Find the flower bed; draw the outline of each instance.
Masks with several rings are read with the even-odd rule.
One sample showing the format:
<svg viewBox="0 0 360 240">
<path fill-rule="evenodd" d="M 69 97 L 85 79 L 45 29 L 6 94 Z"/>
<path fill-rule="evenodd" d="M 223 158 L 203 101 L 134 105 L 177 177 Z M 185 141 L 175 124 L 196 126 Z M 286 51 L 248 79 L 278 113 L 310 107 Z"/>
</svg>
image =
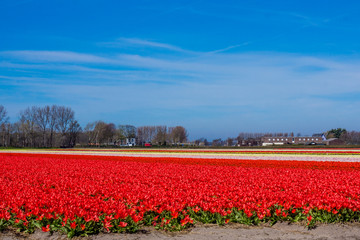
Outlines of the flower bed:
<svg viewBox="0 0 360 240">
<path fill-rule="evenodd" d="M 317 222 L 358 221 L 360 216 L 360 162 L 317 162 L 257 160 L 242 160 L 183 158 L 158 158 L 103 156 L 28 154 L 1 153 L 0 158 L 0 230 L 12 226 L 26 232 L 32 232 L 37 228 L 47 231 L 62 231 L 70 236 L 93 234 L 101 231 L 122 232 L 133 232 L 145 225 L 168 230 L 181 230 L 190 226 L 196 222 L 225 224 L 232 222 L 247 224 L 257 224 L 265 222 L 287 221 L 291 222 L 304 221 L 311 227 Z"/>
<path fill-rule="evenodd" d="M 62 152 L 115 152 L 138 153 L 165 153 L 169 154 L 174 153 L 188 153 L 211 154 L 284 154 L 284 155 L 288 154 L 315 155 L 360 155 L 360 149 L 355 148 L 353 149 L 331 149 L 329 148 L 311 149 L 304 148 L 300 149 L 274 149 L 270 150 L 266 149 L 246 149 L 242 150 L 230 149 L 223 150 L 225 149 L 135 149 L 131 148 L 119 149 L 91 149 L 56 149 L 53 151 Z"/>
</svg>

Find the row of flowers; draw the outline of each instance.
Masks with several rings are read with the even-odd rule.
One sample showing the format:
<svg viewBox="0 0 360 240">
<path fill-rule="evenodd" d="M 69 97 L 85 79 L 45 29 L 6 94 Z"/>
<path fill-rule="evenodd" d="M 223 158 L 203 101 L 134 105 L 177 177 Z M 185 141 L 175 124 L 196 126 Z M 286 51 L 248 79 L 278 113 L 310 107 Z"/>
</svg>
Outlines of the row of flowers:
<svg viewBox="0 0 360 240">
<path fill-rule="evenodd" d="M 200 150 L 194 149 L 57 149 L 54 151 L 60 152 L 64 151 L 77 152 L 121 152 L 146 153 L 156 153 L 179 154 L 183 153 L 206 154 L 289 154 L 313 155 L 360 155 L 360 149 L 338 149 L 321 148 L 317 149 L 295 149 L 263 150 L 264 149 L 258 150 L 254 149 L 250 150 L 249 149 L 241 150 L 235 150 L 231 149 L 227 150 L 221 150 L 211 149 L 207 150 L 199 149 Z"/>
<path fill-rule="evenodd" d="M 303 221 L 310 227 L 319 222 L 331 222 L 358 221 L 360 217 L 360 163 L 280 161 L 264 160 L 248 160 L 161 158 L 100 156 L 28 154 L 4 154 L 0 155 L 0 230 L 11 226 L 25 232 L 32 232 L 36 229 L 47 231 L 62 231 L 70 237 L 97 233 L 101 231 L 122 232 L 133 232 L 145 225 L 170 231 L 181 230 L 191 226 L 196 222 L 226 224 L 233 222 L 248 224 L 257 224 L 264 222 L 288 221 L 293 222 Z"/>
</svg>

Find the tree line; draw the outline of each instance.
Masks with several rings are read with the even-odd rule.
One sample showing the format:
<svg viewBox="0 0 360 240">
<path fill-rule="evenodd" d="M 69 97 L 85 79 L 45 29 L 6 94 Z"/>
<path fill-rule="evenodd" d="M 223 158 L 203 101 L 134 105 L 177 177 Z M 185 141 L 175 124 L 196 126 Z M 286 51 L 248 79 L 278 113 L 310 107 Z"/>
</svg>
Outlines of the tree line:
<svg viewBox="0 0 360 240">
<path fill-rule="evenodd" d="M 56 146 L 63 147 L 73 147 L 76 143 L 81 129 L 80 125 L 74 117 L 74 111 L 68 107 L 54 105 L 50 106 L 38 107 L 37 106 L 29 107 L 20 112 L 18 121 L 10 124 L 6 109 L 0 104 L 0 146 L 10 147 L 52 147 Z"/>
<path fill-rule="evenodd" d="M 327 132 L 326 134 L 327 138 L 338 138 L 344 141 L 345 143 L 353 145 L 357 145 L 360 144 L 360 132 L 356 131 L 347 131 L 346 129 L 340 128 L 336 128 L 338 129 L 332 129 L 328 131 Z"/>
<path fill-rule="evenodd" d="M 132 125 L 117 125 L 113 123 L 107 123 L 103 121 L 97 121 L 89 123 L 83 129 L 76 119 L 74 111 L 69 107 L 54 105 L 41 107 L 35 106 L 29 107 L 19 113 L 19 119 L 15 122 L 11 123 L 4 106 L 0 105 L 0 147 L 73 147 L 77 144 L 84 146 L 108 146 L 112 145 L 116 146 L 143 145 L 147 143 L 160 146 L 171 145 L 179 145 L 187 142 L 188 132 L 183 126 L 168 127 L 164 125 L 152 126 L 144 126 L 136 127 Z M 240 132 L 237 137 L 224 139 L 219 138 L 209 141 L 205 138 L 200 138 L 194 141 L 191 145 L 200 146 L 257 146 L 261 145 L 261 137 L 295 137 L 294 132 L 288 133 L 258 133 Z M 338 138 L 342 140 L 347 144 L 355 145 L 360 144 L 360 132 L 339 128 L 332 129 L 323 133 L 327 138 Z M 301 136 L 301 133 L 297 133 L 296 136 Z"/>
<path fill-rule="evenodd" d="M 91 145 L 127 145 L 127 141 L 134 138 L 136 141 L 136 145 L 143 145 L 146 143 L 150 143 L 154 145 L 164 146 L 167 145 L 176 145 L 187 142 L 187 138 L 188 134 L 186 129 L 181 126 L 172 127 L 168 127 L 164 125 L 156 126 L 144 126 L 136 127 L 132 125 L 119 125 L 117 126 L 113 123 L 106 123 L 102 121 L 98 121 L 91 123 L 87 124 L 83 132 L 83 137 L 87 137 L 87 142 Z M 84 139 L 81 139 L 81 142 L 84 142 Z"/>
<path fill-rule="evenodd" d="M 69 107 L 55 105 L 40 107 L 35 106 L 29 107 L 19 113 L 18 121 L 11 123 L 4 106 L 0 105 L 0 147 L 73 147 L 77 144 L 84 145 L 98 146 L 105 145 L 116 145 L 121 146 L 128 145 L 130 140 L 137 145 L 143 145 L 146 143 L 151 143 L 155 145 L 177 145 L 186 142 L 188 134 L 186 129 L 181 126 L 172 127 L 162 126 L 141 126 L 137 128 L 132 125 L 116 125 L 113 123 L 107 123 L 103 121 L 97 121 L 89 123 L 83 129 L 75 118 L 75 112 Z"/>
</svg>

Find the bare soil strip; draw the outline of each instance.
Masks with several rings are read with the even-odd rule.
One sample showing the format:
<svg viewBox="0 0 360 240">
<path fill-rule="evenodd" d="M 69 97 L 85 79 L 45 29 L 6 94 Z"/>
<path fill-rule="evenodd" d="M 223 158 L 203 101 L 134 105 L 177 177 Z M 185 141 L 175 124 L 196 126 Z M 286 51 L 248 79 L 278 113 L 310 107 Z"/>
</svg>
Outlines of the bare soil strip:
<svg viewBox="0 0 360 240">
<path fill-rule="evenodd" d="M 100 233 L 100 234 L 87 237 L 76 237 L 73 239 L 96 240 L 113 240 L 117 239 L 140 240 L 171 239 L 177 240 L 178 239 L 186 240 L 197 239 L 201 240 L 212 239 L 253 239 L 257 240 L 264 239 L 273 239 L 279 240 L 292 239 L 296 240 L 305 239 L 332 239 L 336 240 L 345 239 L 349 240 L 353 239 L 356 240 L 360 239 L 360 224 L 356 223 L 340 224 L 325 224 L 317 226 L 315 229 L 309 230 L 303 225 L 283 223 L 279 223 L 271 227 L 269 226 L 249 226 L 237 224 L 231 224 L 224 226 L 198 224 L 193 228 L 183 232 L 177 233 L 170 233 L 162 231 L 158 231 L 151 228 L 145 228 L 134 234 L 112 234 Z M 8 231 L 0 233 L 0 240 L 18 240 L 22 239 L 39 240 L 45 240 L 49 239 L 54 240 L 64 240 L 68 237 L 59 233 L 55 233 L 52 235 L 39 230 L 30 235 L 16 233 L 12 231 Z"/>
</svg>

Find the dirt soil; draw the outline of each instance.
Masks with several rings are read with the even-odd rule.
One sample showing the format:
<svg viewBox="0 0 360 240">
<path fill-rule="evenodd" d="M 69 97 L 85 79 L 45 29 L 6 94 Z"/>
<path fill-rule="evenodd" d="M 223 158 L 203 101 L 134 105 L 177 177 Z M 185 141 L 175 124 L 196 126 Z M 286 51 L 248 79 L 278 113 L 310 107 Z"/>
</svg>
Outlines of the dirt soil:
<svg viewBox="0 0 360 240">
<path fill-rule="evenodd" d="M 288 239 L 292 239 L 296 240 L 301 239 L 318 239 L 316 240 L 335 239 L 360 240 L 360 223 L 334 224 L 324 224 L 318 225 L 315 229 L 309 230 L 303 225 L 283 223 L 278 223 L 271 227 L 267 225 L 261 226 L 249 226 L 237 224 L 230 224 L 226 226 L 210 225 L 197 224 L 196 226 L 184 232 L 170 233 L 162 231 L 158 231 L 152 228 L 145 228 L 134 234 L 111 234 L 103 233 L 87 237 L 76 237 L 72 239 L 81 240 L 113 240 L 117 239 L 138 240 L 173 239 L 179 239 L 183 240 L 196 239 L 202 240 L 209 239 L 254 239 L 258 240 L 263 239 L 269 240 L 272 239 L 277 240 Z M 18 240 L 22 239 L 39 240 L 65 240 L 67 237 L 58 233 L 52 235 L 39 230 L 30 235 L 16 233 L 12 231 L 7 231 L 0 233 L 0 240 Z"/>
</svg>

